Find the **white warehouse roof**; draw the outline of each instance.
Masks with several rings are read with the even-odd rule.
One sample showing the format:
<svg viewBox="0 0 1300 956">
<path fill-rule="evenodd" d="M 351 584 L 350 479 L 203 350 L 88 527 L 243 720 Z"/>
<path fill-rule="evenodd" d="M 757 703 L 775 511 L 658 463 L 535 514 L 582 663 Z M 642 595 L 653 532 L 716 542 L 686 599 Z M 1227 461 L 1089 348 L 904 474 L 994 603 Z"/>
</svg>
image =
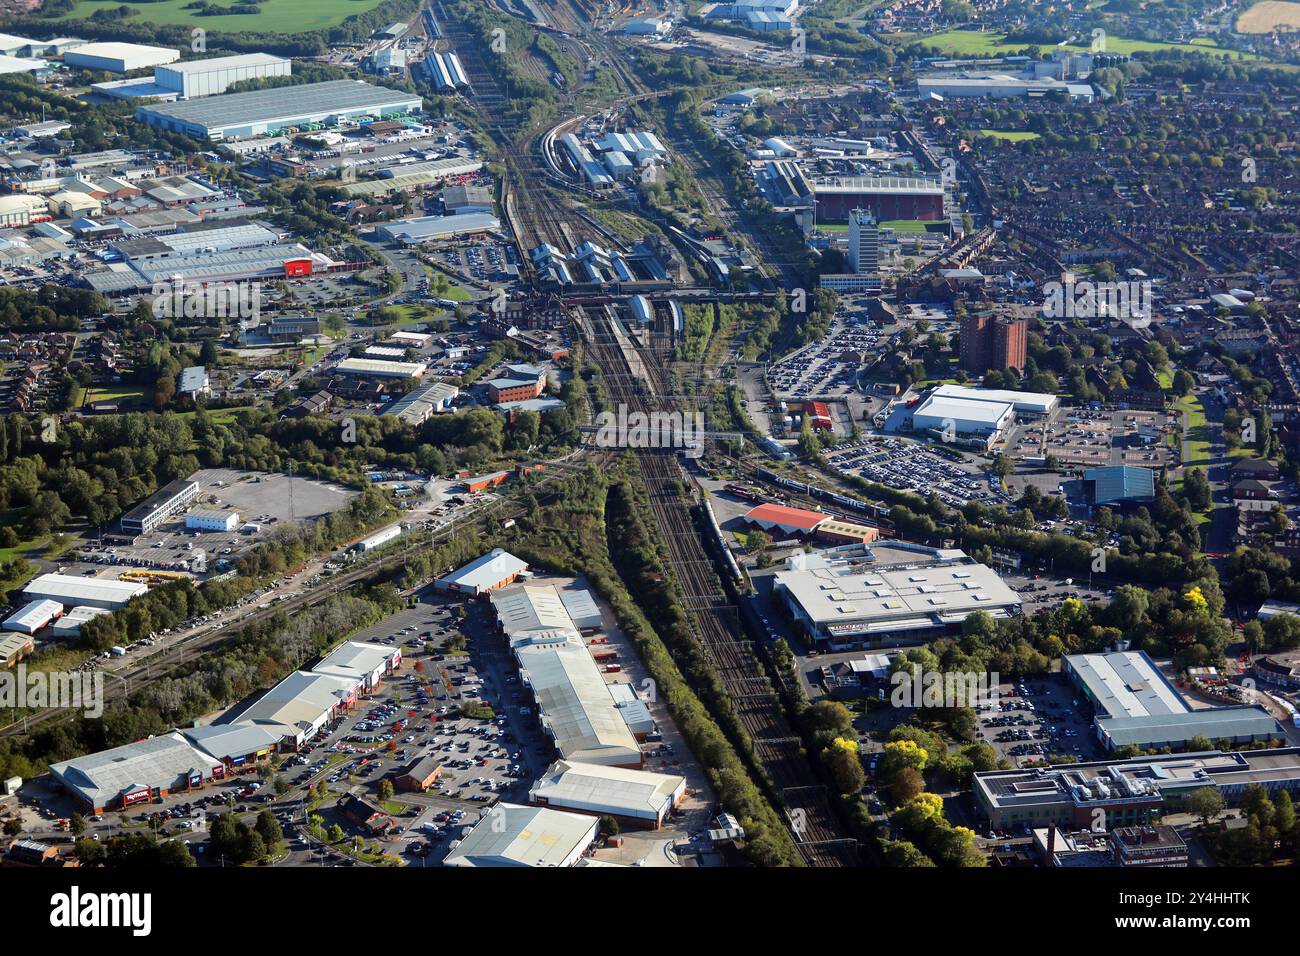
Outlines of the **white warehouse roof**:
<svg viewBox="0 0 1300 956">
<path fill-rule="evenodd" d="M 527 562 L 499 548 L 482 556 L 439 580 L 440 584 L 446 589 L 477 593 L 486 588 L 490 588 L 509 578 L 520 575 L 528 569 Z"/>
<path fill-rule="evenodd" d="M 569 636 L 577 636 L 577 629 L 564 605 L 560 594 L 554 585 L 536 585 L 530 584 L 507 587 L 492 594 L 490 598 L 498 621 L 512 646 L 533 641 L 539 637 L 562 640 Z"/>
<path fill-rule="evenodd" d="M 1144 652 L 1120 652 L 1070 655 L 1066 657 L 1066 665 L 1088 690 L 1105 717 L 1134 717 L 1167 716 L 1187 713 L 1189 708 Z"/>
<path fill-rule="evenodd" d="M 318 664 L 312 668 L 313 673 L 331 675 L 359 681 L 368 681 L 370 675 L 383 670 L 400 660 L 401 650 L 380 644 L 348 641 L 332 651 Z"/>
<path fill-rule="evenodd" d="M 31 634 L 45 626 L 57 615 L 61 613 L 63 609 L 62 605 L 57 602 L 49 600 L 37 600 L 27 604 L 6 619 L 3 623 L 3 630 L 16 631 Z"/>
<path fill-rule="evenodd" d="M 578 638 L 561 643 L 546 643 L 517 646 L 515 650 L 526 683 L 532 690 L 537 701 L 543 726 L 549 729 L 563 758 L 617 766 L 640 766 L 642 759 L 640 747 L 615 703 L 591 654 Z"/>
<path fill-rule="evenodd" d="M 488 812 L 443 862 L 445 866 L 462 867 L 562 867 L 574 865 L 596 838 L 599 822 L 595 817 L 500 802 Z"/>
<path fill-rule="evenodd" d="M 68 605 L 82 604 L 90 602 L 109 602 L 123 605 L 132 598 L 145 593 L 148 589 L 145 584 L 98 578 L 90 578 L 51 573 L 38 576 L 23 589 L 23 593 L 33 599 L 46 598 Z"/>
<path fill-rule="evenodd" d="M 629 818 L 660 820 L 684 792 L 686 781 L 680 776 L 561 760 L 553 764 L 533 786 L 528 797 L 532 802 L 544 801 L 550 806 L 602 815 L 606 814 Z"/>
<path fill-rule="evenodd" d="M 951 384 L 944 384 L 935 389 L 931 396 L 984 402 L 1010 404 L 1016 411 L 1037 414 L 1045 414 L 1053 410 L 1059 403 L 1058 397 L 1050 394 L 1010 390 L 974 388 Z"/>
</svg>

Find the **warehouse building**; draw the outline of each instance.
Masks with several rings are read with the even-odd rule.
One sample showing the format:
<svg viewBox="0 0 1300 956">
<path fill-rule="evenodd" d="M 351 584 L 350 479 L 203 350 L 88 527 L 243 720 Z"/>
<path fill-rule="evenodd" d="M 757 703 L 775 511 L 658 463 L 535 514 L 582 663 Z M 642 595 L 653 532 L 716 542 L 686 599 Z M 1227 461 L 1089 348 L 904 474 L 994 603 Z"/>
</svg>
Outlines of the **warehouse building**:
<svg viewBox="0 0 1300 956">
<path fill-rule="evenodd" d="M 402 660 L 401 648 L 365 642 L 347 641 L 332 651 L 312 668 L 312 672 L 350 680 L 365 693 L 379 686 L 383 679 L 399 667 Z"/>
<path fill-rule="evenodd" d="M 512 647 L 540 639 L 564 640 L 579 637 L 579 631 L 564 605 L 558 589 L 553 585 L 534 585 L 514 586 L 494 592 L 489 597 L 498 625 Z"/>
<path fill-rule="evenodd" d="M 370 534 L 353 546 L 353 550 L 365 553 L 374 550 L 392 541 L 401 536 L 403 529 L 400 524 L 396 524 Z"/>
<path fill-rule="evenodd" d="M 1148 503 L 1154 500 L 1155 474 L 1152 469 L 1134 466 L 1106 466 L 1085 471 L 1083 485 L 1085 500 L 1093 507 Z"/>
<path fill-rule="evenodd" d="M 639 768 L 644 760 L 640 747 L 616 704 L 592 655 L 576 634 L 537 633 L 513 648 L 520 669 L 521 683 L 532 692 L 539 711 L 541 724 L 564 759 L 618 767 Z"/>
<path fill-rule="evenodd" d="M 1060 404 L 1055 395 L 1007 390 L 972 388 L 948 384 L 935 388 L 913 411 L 911 421 L 913 430 L 941 435 L 947 441 L 978 444 L 987 447 L 1002 437 L 1018 418 L 1033 419 L 1050 415 Z"/>
<path fill-rule="evenodd" d="M 502 802 L 492 807 L 444 860 L 444 865 L 452 867 L 572 867 L 581 859 L 597 839 L 599 820 L 590 816 Z"/>
<path fill-rule="evenodd" d="M 261 52 L 256 52 L 191 61 L 156 67 L 153 80 L 161 87 L 175 92 L 183 99 L 222 94 L 233 84 L 247 80 L 291 75 L 291 60 Z"/>
<path fill-rule="evenodd" d="M 821 512 L 770 503 L 763 503 L 753 508 L 741 518 L 745 523 L 782 536 L 805 534 L 811 534 L 818 525 L 827 519 L 827 515 Z"/>
<path fill-rule="evenodd" d="M 1095 95 L 1094 87 L 1087 83 L 1075 83 L 1047 77 L 1017 76 L 1001 73 L 965 73 L 957 75 L 926 75 L 917 78 L 917 93 L 922 98 L 933 96 L 944 98 L 987 98 L 994 99 L 1027 97 L 1034 98 L 1053 93 L 1061 94 L 1074 101 L 1091 103 Z"/>
<path fill-rule="evenodd" d="M 958 628 L 968 615 L 980 610 L 997 619 L 1019 614 L 1020 599 L 993 570 L 975 561 L 960 550 L 931 548 L 892 540 L 886 544 L 852 545 L 788 557 L 785 570 L 774 575 L 774 595 L 782 600 L 818 646 L 839 649 L 918 641 Z"/>
<path fill-rule="evenodd" d="M 238 512 L 226 510 L 196 510 L 185 514 L 185 528 L 193 530 L 219 532 L 232 532 L 239 526 L 240 518 Z"/>
<path fill-rule="evenodd" d="M 817 223 L 847 223 L 852 210 L 861 209 L 869 211 L 877 221 L 900 220 L 940 221 L 944 219 L 945 188 L 939 180 L 916 177 L 857 176 L 832 178 L 812 183 Z"/>
<path fill-rule="evenodd" d="M 32 601 L 16 611 L 3 622 L 3 630 L 32 635 L 50 624 L 63 613 L 63 605 L 51 600 L 43 599 Z"/>
<path fill-rule="evenodd" d="M 660 830 L 673 809 L 677 807 L 685 795 L 686 779 L 679 776 L 560 760 L 553 764 L 533 785 L 529 794 L 529 801 L 537 806 L 592 815 L 614 817 L 621 825 Z"/>
<path fill-rule="evenodd" d="M 180 59 L 179 50 L 140 44 L 120 42 L 95 42 L 81 45 L 64 53 L 63 62 L 70 66 L 121 74 L 156 66 L 173 63 Z"/>
<path fill-rule="evenodd" d="M 1239 805 L 1247 788 L 1255 783 L 1274 795 L 1283 790 L 1300 797 L 1300 747 L 1238 752 L 1212 751 L 989 772 L 976 773 L 972 781 L 976 804 L 994 829 L 1009 831 L 1025 826 L 1039 827 L 1053 824 L 1074 829 L 1093 829 L 1099 810 L 1104 812 L 1107 827 L 1139 826 L 1182 808 L 1187 797 L 1196 790 L 1213 786 L 1231 807 Z"/>
<path fill-rule="evenodd" d="M 466 213 L 443 216 L 424 216 L 386 222 L 378 226 L 376 231 L 383 238 L 409 246 L 427 242 L 465 236 L 485 235 L 500 232 L 501 221 L 488 213 Z"/>
<path fill-rule="evenodd" d="M 1197 737 L 1230 745 L 1268 741 L 1286 736 L 1277 721 L 1261 706 L 1239 706 L 1192 709 L 1144 651 L 1070 655 L 1063 659 L 1063 671 L 1095 711 L 1094 731 L 1108 751 L 1131 745 L 1143 749 L 1185 749 Z"/>
<path fill-rule="evenodd" d="M 459 394 L 459 388 L 440 381 L 432 384 L 414 389 L 387 406 L 381 414 L 385 416 L 390 416 L 412 425 L 421 425 L 434 414 L 444 412 L 450 409 L 454 400 Z"/>
<path fill-rule="evenodd" d="M 199 496 L 199 486 L 197 482 L 179 479 L 171 482 L 123 515 L 120 522 L 123 531 L 132 534 L 144 534 L 152 531 L 168 518 L 184 510 Z"/>
<path fill-rule="evenodd" d="M 251 704 L 228 712 L 220 720 L 222 724 L 252 724 L 265 726 L 281 734 L 283 746 L 296 750 L 305 741 L 313 737 L 337 715 L 350 709 L 355 704 L 358 688 L 356 682 L 349 678 L 298 670 L 288 676 Z"/>
<path fill-rule="evenodd" d="M 0 196 L 0 227 L 26 226 L 39 219 L 48 217 L 48 205 L 46 200 L 39 196 L 19 193 L 10 195 Z"/>
<path fill-rule="evenodd" d="M 256 725 L 245 725 L 221 724 L 202 727 L 182 728 L 178 732 L 194 746 L 217 759 L 230 771 L 237 774 L 267 760 L 278 749 L 283 736 L 279 730 Z"/>
<path fill-rule="evenodd" d="M 1059 398 L 1052 394 L 1000 389 L 975 388 L 952 384 L 945 384 L 935 388 L 931 395 L 941 397 L 1010 405 L 1020 419 L 1033 419 L 1045 417 L 1059 408 Z"/>
<path fill-rule="evenodd" d="M 528 563 L 498 547 L 456 571 L 437 580 L 436 585 L 438 590 L 481 596 L 510 585 L 528 573 Z"/>
<path fill-rule="evenodd" d="M 560 590 L 559 594 L 561 601 L 573 624 L 579 631 L 586 632 L 600 629 L 602 625 L 602 615 L 593 593 L 588 589 L 572 586 Z"/>
<path fill-rule="evenodd" d="M 64 638 L 76 637 L 80 635 L 81 626 L 91 619 L 111 612 L 104 608 L 100 608 L 81 605 L 73 607 L 65 614 L 54 621 L 51 627 L 52 636 Z"/>
<path fill-rule="evenodd" d="M 32 636 L 18 632 L 0 634 L 0 665 L 5 669 L 10 669 L 17 665 L 20 661 L 34 652 L 34 641 Z"/>
<path fill-rule="evenodd" d="M 348 358 L 340 362 L 335 368 L 336 373 L 343 375 L 372 378 L 420 378 L 428 368 L 422 363 L 413 363 L 355 358 Z"/>
<path fill-rule="evenodd" d="M 334 125 L 344 120 L 419 113 L 423 105 L 420 97 L 354 80 L 330 81 L 208 97 L 175 103 L 140 106 L 136 111 L 136 118 L 156 126 L 199 138 L 217 141 L 272 135 L 288 128 L 314 124 Z"/>
<path fill-rule="evenodd" d="M 126 605 L 132 598 L 146 593 L 148 589 L 145 584 L 118 580 L 47 573 L 36 577 L 22 591 L 28 601 L 48 600 L 67 606 L 82 606 L 102 608 L 111 611 L 116 610 Z"/>
<path fill-rule="evenodd" d="M 89 813 L 101 813 L 110 809 L 124 809 L 178 792 L 200 788 L 206 783 L 225 776 L 225 764 L 193 744 L 178 732 L 170 733 L 50 765 L 50 775 Z"/>
</svg>

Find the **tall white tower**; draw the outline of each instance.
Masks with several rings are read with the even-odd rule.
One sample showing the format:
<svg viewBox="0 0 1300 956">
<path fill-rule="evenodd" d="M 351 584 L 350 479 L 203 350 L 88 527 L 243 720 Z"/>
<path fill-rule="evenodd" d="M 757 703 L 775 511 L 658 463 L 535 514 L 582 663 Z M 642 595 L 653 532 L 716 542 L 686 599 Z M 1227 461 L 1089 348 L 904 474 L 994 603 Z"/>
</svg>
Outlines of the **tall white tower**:
<svg viewBox="0 0 1300 956">
<path fill-rule="evenodd" d="M 879 229 L 876 219 L 869 210 L 855 209 L 850 212 L 849 223 L 849 238 L 848 259 L 851 273 L 861 275 L 878 275 L 880 270 Z"/>
</svg>

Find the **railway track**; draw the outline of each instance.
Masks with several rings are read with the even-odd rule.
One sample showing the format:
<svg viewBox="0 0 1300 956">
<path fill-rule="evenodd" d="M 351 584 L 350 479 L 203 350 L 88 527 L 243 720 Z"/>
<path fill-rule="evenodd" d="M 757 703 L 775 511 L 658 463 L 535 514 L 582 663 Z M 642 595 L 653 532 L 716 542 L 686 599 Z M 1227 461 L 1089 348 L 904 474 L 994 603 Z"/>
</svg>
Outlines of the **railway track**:
<svg viewBox="0 0 1300 956">
<path fill-rule="evenodd" d="M 753 743 L 755 757 L 770 781 L 805 863 L 815 866 L 857 865 L 856 843 L 848 837 L 830 805 L 828 796 L 750 642 L 742 636 L 734 604 L 721 582 L 695 520 L 691 503 L 681 496 L 685 478 L 672 451 L 642 449 L 636 453 L 654 518 L 668 547 L 672 567 L 696 635 L 728 693 L 740 721 Z M 668 411 L 675 402 L 658 396 L 671 394 L 668 371 L 661 357 L 643 350 L 640 370 L 636 370 L 617 346 L 615 332 L 599 309 L 590 311 L 588 320 L 595 332 L 588 343 L 592 355 L 603 370 L 603 380 L 612 400 L 639 411 Z"/>
<path fill-rule="evenodd" d="M 750 642 L 743 636 L 735 606 L 716 574 L 714 561 L 695 522 L 692 504 L 681 495 L 683 475 L 672 452 L 644 449 L 637 456 L 655 520 L 667 543 L 672 569 L 697 636 L 719 676 L 752 743 L 756 760 L 767 778 L 805 864 L 813 866 L 853 866 L 859 863 L 857 846 L 834 813 L 828 796 Z M 486 124 L 499 134 L 507 170 L 506 207 L 526 262 L 528 249 L 546 241 L 567 252 L 593 230 L 579 212 L 559 200 L 546 188 L 537 143 L 543 131 L 523 131 L 501 120 L 500 111 L 506 100 L 493 79 L 486 87 L 492 95 L 475 103 Z M 600 309 L 589 311 L 585 339 L 612 400 L 642 411 L 674 411 L 674 385 L 664 350 L 642 349 L 637 367 L 617 344 L 614 329 Z M 558 0 L 549 10 L 560 29 L 586 37 L 591 14 L 578 0 Z M 593 48 L 632 94 L 649 93 L 614 45 L 593 40 Z M 486 72 L 478 52 L 464 63 L 477 92 L 476 70 Z M 460 24 L 449 24 L 447 30 L 464 32 Z"/>
</svg>

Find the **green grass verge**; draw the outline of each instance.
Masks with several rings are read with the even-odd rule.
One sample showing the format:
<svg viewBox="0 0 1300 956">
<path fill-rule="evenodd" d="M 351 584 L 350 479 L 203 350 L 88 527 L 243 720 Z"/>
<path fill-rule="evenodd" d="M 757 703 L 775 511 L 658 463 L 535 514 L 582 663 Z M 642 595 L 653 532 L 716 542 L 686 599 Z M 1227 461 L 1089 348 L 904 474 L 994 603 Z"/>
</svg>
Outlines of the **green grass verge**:
<svg viewBox="0 0 1300 956">
<path fill-rule="evenodd" d="M 257 14 L 239 15 L 196 16 L 195 11 L 188 8 L 192 0 L 161 0 L 150 3 L 132 3 L 129 8 L 136 13 L 127 22 L 200 27 L 209 31 L 299 34 L 336 26 L 349 17 L 365 12 L 379 4 L 380 0 L 263 0 Z M 95 19 L 105 11 L 118 9 L 123 5 L 113 0 L 81 0 L 64 19 Z M 233 6 L 233 1 L 218 6 Z"/>
<path fill-rule="evenodd" d="M 1035 46 L 1045 49 L 1051 48 L 1051 44 L 1030 44 L 1018 42 L 1006 42 L 1006 34 L 983 32 L 972 30 L 952 30 L 930 35 L 907 34 L 895 39 L 905 42 L 919 42 L 938 49 L 947 55 L 976 57 L 981 56 L 1000 56 Z M 1211 54 L 1218 52 L 1231 54 L 1237 58 L 1255 60 L 1260 58 L 1256 55 L 1221 49 L 1211 38 L 1198 38 L 1188 43 L 1134 40 L 1108 34 L 1105 44 L 1105 53 L 1127 55 L 1139 52 L 1174 50 Z M 1088 45 L 1070 44 L 1065 48 L 1073 50 L 1086 50 Z"/>
</svg>

